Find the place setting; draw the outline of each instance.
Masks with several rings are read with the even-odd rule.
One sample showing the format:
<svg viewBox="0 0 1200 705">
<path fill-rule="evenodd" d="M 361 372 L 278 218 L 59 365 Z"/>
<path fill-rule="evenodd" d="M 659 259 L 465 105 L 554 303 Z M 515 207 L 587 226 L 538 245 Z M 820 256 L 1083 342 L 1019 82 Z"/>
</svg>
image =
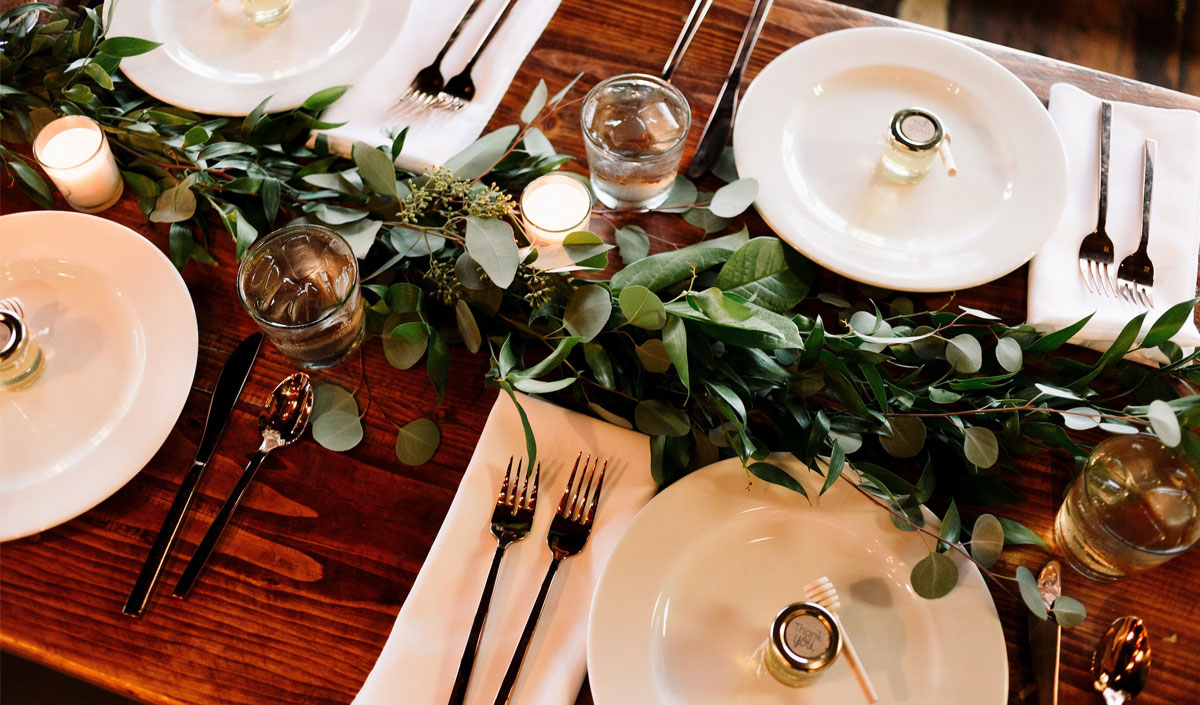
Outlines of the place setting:
<svg viewBox="0 0 1200 705">
<path fill-rule="evenodd" d="M 1200 534 L 1200 399 L 1197 393 L 1200 112 L 1108 99 L 1095 83 L 1054 83 L 1042 102 L 1029 78 L 947 34 L 894 26 L 846 27 L 807 36 L 750 72 L 762 34 L 780 31 L 784 3 L 756 0 L 736 22 L 741 37 L 731 57 L 699 56 L 703 33 L 725 31 L 730 9 L 710 0 L 682 3 L 667 32 L 624 72 L 529 74 L 542 37 L 565 21 L 557 0 L 454 0 L 444 3 L 302 0 L 224 0 L 187 4 L 124 0 L 105 7 L 9 10 L 0 17 L 6 60 L 5 203 L 0 234 L 0 534 L 11 565 L 38 560 L 37 544 L 68 530 L 121 542 L 87 623 L 150 649 L 195 648 L 178 624 L 213 621 L 205 650 L 222 646 L 221 619 L 245 623 L 247 649 L 274 643 L 285 663 L 298 633 L 354 662 L 352 685 L 299 665 L 229 674 L 325 702 L 567 705 L 587 696 L 597 705 L 1017 702 L 1166 702 L 1181 687 L 1187 635 L 1139 575 L 1187 580 Z M 1019 271 L 1024 322 L 988 311 Z M 306 582 L 274 567 L 299 555 L 316 567 Z M 210 677 L 192 672 L 179 682 L 181 701 L 206 701 L 195 684 Z M 340 475 L 285 485 L 280 466 Z M 193 393 L 207 410 L 202 420 L 180 418 Z M 246 536 L 263 533 L 257 556 L 245 561 Z M 17 644 L 27 624 L 15 620 L 3 636 Z M 1086 654 L 1090 673 L 1062 666 Z"/>
</svg>

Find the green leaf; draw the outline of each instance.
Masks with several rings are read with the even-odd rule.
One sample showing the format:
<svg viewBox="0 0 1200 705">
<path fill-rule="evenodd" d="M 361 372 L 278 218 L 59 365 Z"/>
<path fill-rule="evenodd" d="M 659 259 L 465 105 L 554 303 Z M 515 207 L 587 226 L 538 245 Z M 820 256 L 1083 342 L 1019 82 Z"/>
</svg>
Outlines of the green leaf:
<svg viewBox="0 0 1200 705">
<path fill-rule="evenodd" d="M 327 108 L 343 96 L 350 87 L 349 85 L 340 85 L 326 88 L 318 91 L 309 96 L 302 104 L 303 109 L 313 112 L 319 112 Z"/>
<path fill-rule="evenodd" d="M 654 210 L 669 213 L 686 213 L 692 205 L 696 203 L 698 191 L 694 183 L 682 175 L 677 175 L 672 183 L 672 187 L 665 201 Z"/>
<path fill-rule="evenodd" d="M 487 173 L 506 153 L 519 131 L 519 125 L 509 125 L 500 128 L 480 138 L 445 163 L 445 167 L 455 174 L 457 178 L 473 181 Z"/>
<path fill-rule="evenodd" d="M 439 446 L 441 438 L 439 429 L 431 419 L 421 417 L 407 424 L 398 430 L 396 444 L 396 455 L 399 461 L 410 466 L 422 465 L 431 459 Z"/>
<path fill-rule="evenodd" d="M 1002 550 L 1005 542 L 1005 533 L 1002 525 L 996 517 L 990 514 L 983 514 L 978 517 L 973 525 L 969 547 L 972 558 L 986 569 L 994 565 Z"/>
<path fill-rule="evenodd" d="M 580 72 L 559 91 L 551 98 L 549 104 L 552 106 L 557 105 L 569 92 L 584 74 L 584 72 Z"/>
<path fill-rule="evenodd" d="M 524 123 L 530 123 L 536 118 L 546 104 L 548 95 L 548 89 L 544 80 L 539 79 L 538 83 L 525 106 L 523 108 L 520 114 L 520 120 Z"/>
<path fill-rule="evenodd" d="M 465 347 L 472 353 L 478 352 L 482 344 L 482 336 L 476 321 L 467 302 L 460 298 L 455 304 L 456 324 Z"/>
<path fill-rule="evenodd" d="M 645 287 L 638 285 L 634 285 L 621 290 L 619 297 L 619 305 L 622 312 L 630 324 L 648 330 L 659 330 L 666 324 L 666 313 L 662 302 L 655 294 Z"/>
<path fill-rule="evenodd" d="M 807 369 L 816 363 L 820 358 L 824 342 L 824 328 L 822 318 L 819 316 L 815 319 L 813 327 L 808 336 L 804 341 L 803 350 L 797 361 L 796 365 L 798 369 Z"/>
<path fill-rule="evenodd" d="M 633 263 L 647 256 L 649 252 L 649 238 L 644 229 L 636 225 L 631 225 L 616 229 L 614 235 L 623 264 L 627 267 Z"/>
<path fill-rule="evenodd" d="M 999 446 L 994 434 L 988 427 L 974 426 L 965 429 L 964 448 L 964 453 L 968 461 L 982 469 L 990 468 L 998 458 Z"/>
<path fill-rule="evenodd" d="M 322 384 L 316 386 L 314 390 L 314 398 L 311 418 L 314 420 L 327 413 L 334 411 L 340 411 L 359 415 L 359 407 L 352 393 L 337 384 Z"/>
<path fill-rule="evenodd" d="M 1157 318 L 1141 342 L 1141 348 L 1153 348 L 1169 341 L 1193 315 L 1193 310 L 1200 298 L 1194 298 L 1174 305 Z"/>
<path fill-rule="evenodd" d="M 968 334 L 961 334 L 948 341 L 945 352 L 946 358 L 956 372 L 970 374 L 980 371 L 982 364 L 982 351 L 979 341 L 974 337 Z"/>
<path fill-rule="evenodd" d="M 602 285 L 585 285 L 577 288 L 564 312 L 564 325 L 572 335 L 580 337 L 583 342 L 588 342 L 595 338 L 606 325 L 612 313 L 612 301 L 610 291 Z"/>
<path fill-rule="evenodd" d="M 95 97 L 93 92 L 87 85 L 81 84 L 76 84 L 63 91 L 64 96 L 75 103 L 84 104 L 90 103 Z"/>
<path fill-rule="evenodd" d="M 361 420 L 357 414 L 344 411 L 330 411 L 312 419 L 312 433 L 314 440 L 326 449 L 337 452 L 345 452 L 357 446 L 363 439 L 363 429 Z"/>
<path fill-rule="evenodd" d="M 835 442 L 832 448 L 824 483 L 820 491 L 821 495 L 825 494 L 836 482 L 843 470 L 845 465 L 845 452 L 839 442 Z"/>
<path fill-rule="evenodd" d="M 1147 417 L 1154 432 L 1164 444 L 1170 447 L 1178 446 L 1182 438 L 1180 424 L 1174 410 L 1165 402 L 1161 400 L 1154 400 L 1148 406 Z"/>
<path fill-rule="evenodd" d="M 1011 545 L 1035 545 L 1040 547 L 1050 552 L 1050 548 L 1044 540 L 1029 529 L 1016 521 L 1001 517 L 997 519 L 1003 530 L 1005 543 Z"/>
<path fill-rule="evenodd" d="M 586 343 L 583 347 L 585 360 L 592 371 L 593 379 L 605 388 L 615 389 L 615 380 L 610 357 L 603 347 L 597 343 Z"/>
<path fill-rule="evenodd" d="M 780 313 L 792 309 L 807 295 L 815 272 L 813 265 L 776 237 L 760 237 L 751 239 L 733 253 L 721 269 L 714 284 L 719 289 L 742 296 L 767 309 Z"/>
<path fill-rule="evenodd" d="M 450 351 L 446 342 L 436 329 L 429 328 L 429 343 L 427 353 L 427 372 L 430 380 L 437 394 L 439 404 L 442 403 L 449 380 Z"/>
<path fill-rule="evenodd" d="M 607 410 L 595 403 L 589 402 L 588 407 L 601 418 L 610 423 L 626 429 L 632 429 L 633 425 L 627 420 Z"/>
<path fill-rule="evenodd" d="M 352 148 L 352 156 L 359 174 L 362 178 L 363 182 L 372 192 L 393 198 L 398 198 L 396 173 L 394 164 L 389 154 L 375 148 L 365 142 L 355 142 Z"/>
<path fill-rule="evenodd" d="M 1065 425 L 1074 430 L 1085 430 L 1097 427 L 1101 422 L 1102 417 L 1099 412 L 1090 407 L 1080 406 L 1058 412 L 1063 415 Z"/>
<path fill-rule="evenodd" d="M 357 221 L 338 225 L 332 227 L 350 246 L 353 253 L 358 260 L 366 257 L 376 240 L 377 235 L 383 224 L 382 221 L 369 218 L 364 218 Z"/>
<path fill-rule="evenodd" d="M 576 345 L 582 340 L 578 337 L 567 337 L 559 340 L 554 350 L 545 358 L 530 368 L 520 371 L 511 373 L 510 377 L 538 378 L 559 367 Z"/>
<path fill-rule="evenodd" d="M 507 382 L 502 379 L 498 384 L 509 396 L 520 417 L 526 442 L 527 459 L 526 468 L 534 467 L 537 459 L 537 451 L 536 438 L 529 420 L 525 411 L 519 402 L 513 389 Z M 505 345 L 507 347 L 508 342 L 506 338 Z"/>
<path fill-rule="evenodd" d="M 96 50 L 113 57 L 124 58 L 140 55 L 159 47 L 162 43 L 131 37 L 111 37 L 104 40 L 97 45 Z"/>
<path fill-rule="evenodd" d="M 511 226 L 507 222 L 497 219 L 486 219 L 469 216 L 466 220 L 466 234 L 465 238 L 466 250 L 483 269 L 495 285 L 503 289 L 512 283 L 520 260 L 518 251 Z"/>
<path fill-rule="evenodd" d="M 753 202 L 758 193 L 758 181 L 753 178 L 741 178 L 720 188 L 713 196 L 709 209 L 715 215 L 725 218 L 733 218 L 745 211 Z"/>
<path fill-rule="evenodd" d="M 639 402 L 635 410 L 634 418 L 637 429 L 650 436 L 683 436 L 688 434 L 691 426 L 690 420 L 686 414 L 665 402 L 657 400 L 646 400 Z"/>
<path fill-rule="evenodd" d="M 957 543 L 961 525 L 961 519 L 955 502 L 953 498 L 943 518 L 939 534 L 939 538 L 947 544 L 952 544 Z"/>
<path fill-rule="evenodd" d="M 38 172 L 20 160 L 14 158 L 5 161 L 16 177 L 18 185 L 37 202 L 44 207 L 50 209 L 54 208 L 54 199 L 49 187 Z"/>
<path fill-rule="evenodd" d="M 957 584 L 959 576 L 958 566 L 949 555 L 932 551 L 924 558 L 915 565 L 910 574 L 910 582 L 915 593 L 925 599 L 937 599 L 945 596 L 951 592 Z"/>
<path fill-rule="evenodd" d="M 207 143 L 211 137 L 210 131 L 199 125 L 196 125 L 188 130 L 184 136 L 184 148 Z"/>
<path fill-rule="evenodd" d="M 98 86 L 107 90 L 112 90 L 114 86 L 111 76 L 104 68 L 101 64 L 91 61 L 83 67 L 84 72 L 95 81 Z"/>
<path fill-rule="evenodd" d="M 1073 400 L 1081 401 L 1079 396 L 1069 390 L 1061 389 L 1040 383 L 1035 383 L 1035 388 L 1039 390 L 1044 395 Z"/>
<path fill-rule="evenodd" d="M 781 486 L 808 497 L 807 493 L 803 485 L 783 469 L 771 463 L 765 462 L 756 462 L 749 465 L 747 469 L 750 473 L 767 482 Z"/>
<path fill-rule="evenodd" d="M 197 203 L 195 195 L 191 190 L 190 184 L 186 180 L 160 193 L 156 201 L 155 207 L 149 217 L 152 222 L 162 222 L 171 223 L 187 220 L 195 214 Z"/>
<path fill-rule="evenodd" d="M 1026 349 L 1027 355 L 1045 355 L 1059 348 L 1078 333 L 1090 320 L 1094 314 L 1089 315 L 1065 328 L 1045 335 L 1039 338 Z"/>
<path fill-rule="evenodd" d="M 635 353 L 639 361 L 645 370 L 651 373 L 658 374 L 665 373 L 670 367 L 672 363 L 662 340 L 656 338 L 652 338 L 635 347 Z"/>
<path fill-rule="evenodd" d="M 196 244 L 191 231 L 188 227 L 178 223 L 172 223 L 169 230 L 169 248 L 171 263 L 181 271 L 190 260 Z"/>
<path fill-rule="evenodd" d="M 687 348 L 687 332 L 683 320 L 676 316 L 670 316 L 663 331 L 663 341 L 667 354 L 675 368 L 680 380 L 690 396 L 690 375 Z"/>
<path fill-rule="evenodd" d="M 892 429 L 891 435 L 881 435 L 878 440 L 885 450 L 892 456 L 900 459 L 915 457 L 924 446 L 926 435 L 926 428 L 922 419 L 918 417 L 894 417 L 889 419 Z"/>
<path fill-rule="evenodd" d="M 693 271 L 699 272 L 725 260 L 739 247 L 747 241 L 746 230 L 713 240 L 703 241 L 691 246 L 646 257 L 636 261 L 616 273 L 612 278 L 612 287 L 617 290 L 634 285 L 641 285 L 655 292 L 669 285 L 690 277 Z"/>
<path fill-rule="evenodd" d="M 738 172 L 736 167 L 733 146 L 726 146 L 710 171 L 725 182 L 730 183 L 738 179 Z"/>
<path fill-rule="evenodd" d="M 572 376 L 556 380 L 545 381 L 514 376 L 510 378 L 514 387 L 519 390 L 529 394 L 547 394 L 561 390 L 573 384 L 578 376 Z"/>
<path fill-rule="evenodd" d="M 390 149 L 390 153 L 393 163 L 401 153 L 410 127 L 406 126 L 396 135 L 392 142 Z"/>
<path fill-rule="evenodd" d="M 614 246 L 604 242 L 599 236 L 594 233 L 586 231 L 577 231 L 567 235 L 563 241 L 563 249 L 575 264 L 580 267 L 597 270 L 605 269 L 608 265 L 608 258 L 607 253 Z"/>
<path fill-rule="evenodd" d="M 1124 356 L 1130 349 L 1136 340 L 1147 313 L 1143 312 L 1130 320 L 1116 337 L 1111 345 L 1101 356 L 1090 372 L 1079 379 L 1070 386 L 1077 386 L 1085 384 L 1099 375 L 1107 365 Z"/>
<path fill-rule="evenodd" d="M 386 300 L 390 311 L 394 313 L 413 313 L 420 310 L 423 297 L 423 292 L 418 286 L 404 282 L 393 284 L 387 289 Z"/>
<path fill-rule="evenodd" d="M 393 313 L 385 321 L 383 330 L 391 332 L 383 337 L 382 344 L 386 359 L 395 368 L 405 370 L 414 366 L 426 352 L 429 338 L 429 326 L 419 321 L 407 321 L 401 314 Z"/>
<path fill-rule="evenodd" d="M 1052 609 L 1057 623 L 1064 628 L 1070 628 L 1080 625 L 1086 618 L 1086 607 L 1076 599 L 1066 596 L 1060 596 L 1054 600 Z"/>
<path fill-rule="evenodd" d="M 684 213 L 684 220 L 689 224 L 701 229 L 707 234 L 715 233 L 724 230 L 732 222 L 731 219 L 718 216 L 706 208 L 691 208 Z M 704 198 L 704 194 L 700 194 L 699 198 Z"/>
<path fill-rule="evenodd" d="M 1023 352 L 1019 343 L 1016 339 L 1009 337 L 999 339 L 995 349 L 995 355 L 1000 366 L 1008 372 L 1017 372 L 1023 367 Z"/>
<path fill-rule="evenodd" d="M 1024 566 L 1019 566 L 1016 570 L 1016 577 L 1022 599 L 1030 611 L 1040 619 L 1045 620 L 1048 616 L 1047 610 L 1037 585 L 1036 579 L 1030 570 Z"/>
</svg>

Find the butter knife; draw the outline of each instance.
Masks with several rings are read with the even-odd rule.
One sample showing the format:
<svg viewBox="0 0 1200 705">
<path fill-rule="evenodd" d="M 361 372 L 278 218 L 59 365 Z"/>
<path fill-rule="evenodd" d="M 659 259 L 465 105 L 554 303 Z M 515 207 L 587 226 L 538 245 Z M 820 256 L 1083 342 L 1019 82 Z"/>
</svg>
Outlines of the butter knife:
<svg viewBox="0 0 1200 705">
<path fill-rule="evenodd" d="M 220 374 L 213 392 L 202 436 L 192 464 L 184 478 L 139 575 L 123 608 L 123 613 L 132 617 L 140 617 L 159 576 L 205 468 L 214 451 L 230 414 L 240 395 L 263 341 L 263 333 L 255 333 L 241 342 L 227 360 Z"/>
<path fill-rule="evenodd" d="M 1061 627 L 1057 622 L 1051 610 L 1055 601 L 1061 594 L 1061 568 L 1058 560 L 1051 560 L 1039 572 L 1037 582 L 1040 594 L 1048 612 L 1047 618 L 1043 620 L 1034 615 L 1029 615 L 1029 638 L 1034 679 L 1037 686 L 1037 705 L 1058 705 L 1058 695 L 1061 643 Z"/>
</svg>

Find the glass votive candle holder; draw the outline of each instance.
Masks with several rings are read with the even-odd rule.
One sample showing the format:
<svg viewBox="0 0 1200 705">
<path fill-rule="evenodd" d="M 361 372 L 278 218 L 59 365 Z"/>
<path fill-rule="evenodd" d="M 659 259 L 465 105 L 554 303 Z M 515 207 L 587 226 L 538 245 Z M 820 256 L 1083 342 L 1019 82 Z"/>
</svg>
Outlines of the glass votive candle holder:
<svg viewBox="0 0 1200 705">
<path fill-rule="evenodd" d="M 115 204 L 123 192 L 123 181 L 107 140 L 99 125 L 93 120 L 85 116 L 72 115 L 56 119 L 45 126 L 34 139 L 33 149 L 34 157 L 73 209 L 88 213 L 105 210 Z"/>
<path fill-rule="evenodd" d="M 1055 540 L 1066 561 L 1083 576 L 1100 581 L 1112 582 L 1161 564 L 1200 543 L 1200 479 L 1181 456 L 1155 437 L 1143 435 L 1112 436 L 1098 444 L 1067 492 L 1055 522 Z"/>
<path fill-rule="evenodd" d="M 657 77 L 644 74 L 624 74 L 602 81 L 586 95 L 581 108 L 581 125 L 584 135 L 591 182 L 598 199 L 610 208 L 653 208 L 662 204 L 668 197 L 678 170 L 691 119 L 690 109 L 684 95 L 671 84 Z"/>
<path fill-rule="evenodd" d="M 321 369 L 332 367 L 343 361 L 355 350 L 365 337 L 365 318 L 360 291 L 357 259 L 348 243 L 334 231 L 318 225 L 301 224 L 281 228 L 256 241 L 246 253 L 238 269 L 238 293 L 244 308 L 283 355 L 302 368 Z"/>
<path fill-rule="evenodd" d="M 585 185 L 573 177 L 562 174 L 546 174 L 534 180 L 523 190 L 520 201 L 522 223 L 531 243 L 552 244 L 561 244 L 570 233 L 588 229 L 592 206 L 591 195 Z"/>
</svg>

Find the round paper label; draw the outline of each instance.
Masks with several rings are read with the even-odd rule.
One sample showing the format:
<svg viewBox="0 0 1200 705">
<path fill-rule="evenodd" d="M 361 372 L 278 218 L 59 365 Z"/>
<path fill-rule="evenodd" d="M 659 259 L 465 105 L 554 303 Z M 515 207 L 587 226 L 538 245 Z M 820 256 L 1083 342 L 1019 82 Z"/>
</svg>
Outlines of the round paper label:
<svg viewBox="0 0 1200 705">
<path fill-rule="evenodd" d="M 784 635 L 785 641 L 790 650 L 800 657 L 807 659 L 815 659 L 826 653 L 829 647 L 831 637 L 829 628 L 822 620 L 812 615 L 805 614 L 796 617 L 787 624 Z"/>
</svg>

